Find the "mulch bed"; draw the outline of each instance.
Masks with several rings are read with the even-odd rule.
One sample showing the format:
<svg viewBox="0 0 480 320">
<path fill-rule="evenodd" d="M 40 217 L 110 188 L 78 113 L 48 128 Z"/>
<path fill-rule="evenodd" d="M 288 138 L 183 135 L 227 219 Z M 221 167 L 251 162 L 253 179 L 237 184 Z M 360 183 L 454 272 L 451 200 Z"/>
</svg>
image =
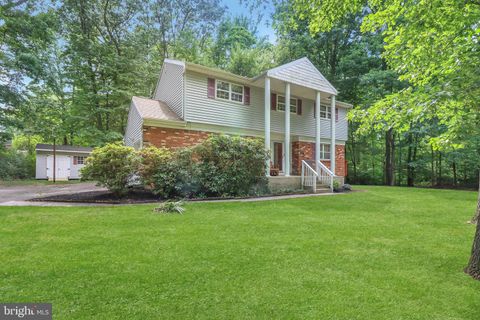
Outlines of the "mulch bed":
<svg viewBox="0 0 480 320">
<path fill-rule="evenodd" d="M 57 202 L 93 203 L 116 204 L 153 203 L 160 201 L 159 197 L 147 191 L 141 190 L 137 190 L 131 191 L 124 197 L 120 198 L 108 191 L 97 191 L 83 192 L 68 194 L 62 194 L 43 197 L 36 198 L 29 200 L 32 201 Z"/>
<path fill-rule="evenodd" d="M 36 198 L 30 200 L 30 201 L 49 202 L 63 202 L 86 203 L 118 204 L 131 204 L 154 203 L 165 200 L 160 198 L 149 191 L 141 190 L 135 190 L 130 192 L 124 197 L 118 198 L 109 191 L 99 191 L 83 192 L 68 194 L 62 194 Z M 199 198 L 187 199 L 187 201 L 223 200 L 236 199 L 241 199 L 258 198 L 278 196 L 300 194 L 310 194 L 306 191 L 299 191 L 295 192 L 289 192 L 278 194 L 269 194 L 258 196 L 232 197 L 219 197 Z"/>
</svg>

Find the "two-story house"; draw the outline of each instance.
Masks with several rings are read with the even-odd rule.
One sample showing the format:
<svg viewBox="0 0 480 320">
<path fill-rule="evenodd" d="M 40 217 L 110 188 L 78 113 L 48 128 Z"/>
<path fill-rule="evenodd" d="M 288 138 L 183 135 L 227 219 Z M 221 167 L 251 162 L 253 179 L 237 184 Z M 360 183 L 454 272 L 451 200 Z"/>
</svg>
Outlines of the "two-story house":
<svg viewBox="0 0 480 320">
<path fill-rule="evenodd" d="M 221 70 L 181 61 L 166 59 L 163 64 L 156 89 L 152 98 L 134 97 L 132 99 L 124 141 L 126 145 L 138 148 L 147 145 L 171 148 L 190 146 L 201 141 L 213 133 L 221 133 L 264 138 L 265 148 L 272 156 L 267 165 L 267 175 L 271 173 L 270 166 L 279 170 L 281 176 L 298 176 L 313 168 L 319 176 L 321 167 L 333 168 L 336 176 L 341 179 L 346 176 L 345 143 L 347 139 L 348 125 L 346 114 L 351 105 L 343 102 L 336 101 L 337 91 L 306 57 L 266 71 L 254 78 L 243 77 Z"/>
</svg>

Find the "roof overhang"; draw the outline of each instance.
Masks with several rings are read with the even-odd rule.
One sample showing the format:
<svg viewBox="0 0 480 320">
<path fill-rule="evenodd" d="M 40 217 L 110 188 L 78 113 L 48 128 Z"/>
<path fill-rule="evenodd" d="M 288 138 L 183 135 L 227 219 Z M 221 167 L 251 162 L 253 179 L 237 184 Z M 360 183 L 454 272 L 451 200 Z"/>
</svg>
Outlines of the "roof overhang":
<svg viewBox="0 0 480 320">
<path fill-rule="evenodd" d="M 66 153 L 79 154 L 89 154 L 93 151 L 83 151 L 69 150 L 55 149 L 55 153 L 56 152 Z M 52 149 L 35 149 L 36 151 L 47 152 L 53 152 L 54 150 Z"/>
</svg>

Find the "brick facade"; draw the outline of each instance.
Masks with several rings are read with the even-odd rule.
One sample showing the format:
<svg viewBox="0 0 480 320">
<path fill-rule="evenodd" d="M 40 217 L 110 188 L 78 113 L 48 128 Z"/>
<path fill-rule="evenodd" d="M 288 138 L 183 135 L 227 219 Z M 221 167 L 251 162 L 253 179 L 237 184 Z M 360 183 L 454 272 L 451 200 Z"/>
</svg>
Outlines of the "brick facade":
<svg viewBox="0 0 480 320">
<path fill-rule="evenodd" d="M 152 145 L 157 147 L 176 148 L 186 147 L 193 146 L 200 143 L 208 137 L 211 133 L 209 132 L 192 130 L 178 129 L 167 128 L 153 127 L 149 127 L 145 126 L 143 130 L 143 139 L 144 145 Z"/>
<path fill-rule="evenodd" d="M 302 160 L 315 160 L 315 143 L 298 141 L 292 142 L 292 173 L 295 175 L 301 175 L 301 164 Z M 346 176 L 347 172 L 346 173 L 345 145 L 336 145 L 336 163 L 335 174 L 339 176 Z M 330 169 L 330 160 L 322 160 L 322 163 Z"/>
<path fill-rule="evenodd" d="M 165 128 L 145 126 L 143 130 L 143 139 L 144 145 L 153 145 L 157 147 L 177 148 L 193 146 L 205 140 L 212 132 L 192 130 Z M 310 142 L 294 141 L 292 144 L 292 175 L 301 175 L 301 160 L 314 160 L 315 154 L 315 144 Z M 345 145 L 336 145 L 336 175 L 341 176 L 346 176 Z M 328 167 L 330 167 L 330 161 L 321 161 Z"/>
</svg>

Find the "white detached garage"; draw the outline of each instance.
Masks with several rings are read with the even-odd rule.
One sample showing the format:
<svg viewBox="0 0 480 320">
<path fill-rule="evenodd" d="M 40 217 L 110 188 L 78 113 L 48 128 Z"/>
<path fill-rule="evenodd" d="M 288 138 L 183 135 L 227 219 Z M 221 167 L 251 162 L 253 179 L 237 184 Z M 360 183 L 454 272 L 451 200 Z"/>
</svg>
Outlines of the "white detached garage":
<svg viewBox="0 0 480 320">
<path fill-rule="evenodd" d="M 54 150 L 53 145 L 45 144 L 37 144 L 36 149 L 36 179 L 44 179 L 53 180 L 53 174 L 54 166 L 56 172 L 55 179 L 58 180 L 80 179 L 80 170 L 84 165 L 85 160 L 90 154 L 94 148 L 64 145 L 57 145 L 55 148 L 55 167 L 54 164 Z"/>
</svg>

